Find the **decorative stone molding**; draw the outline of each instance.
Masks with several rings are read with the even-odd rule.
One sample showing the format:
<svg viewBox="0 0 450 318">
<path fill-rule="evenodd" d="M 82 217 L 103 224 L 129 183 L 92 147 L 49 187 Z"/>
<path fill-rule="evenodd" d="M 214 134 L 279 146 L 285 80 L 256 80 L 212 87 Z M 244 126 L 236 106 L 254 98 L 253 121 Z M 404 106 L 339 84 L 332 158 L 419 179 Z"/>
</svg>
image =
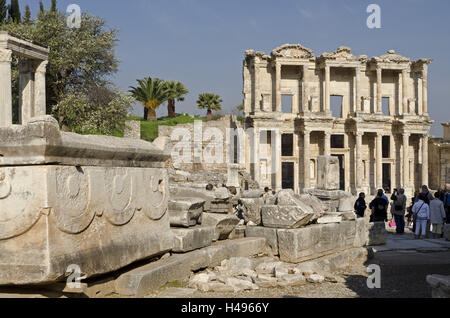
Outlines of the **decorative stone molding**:
<svg viewBox="0 0 450 318">
<path fill-rule="evenodd" d="M 314 58 L 314 54 L 312 50 L 306 48 L 299 44 L 286 44 L 273 50 L 271 54 L 274 57 L 294 58 L 298 58 L 307 59 Z"/>
<path fill-rule="evenodd" d="M 0 62 L 4 62 L 11 63 L 12 59 L 12 52 L 11 50 L 3 49 L 0 48 Z"/>
<path fill-rule="evenodd" d="M 372 61 L 385 63 L 399 63 L 397 64 L 404 63 L 409 63 L 411 60 L 408 58 L 396 53 L 394 50 L 389 50 L 387 53 L 378 57 L 374 57 L 372 60 Z"/>
<path fill-rule="evenodd" d="M 318 59 L 319 61 L 324 60 L 332 60 L 343 61 L 356 62 L 354 61 L 366 62 L 367 58 L 367 56 L 366 55 L 356 56 L 352 54 L 351 53 L 351 48 L 343 46 L 340 46 L 335 52 L 329 53 L 323 53 Z"/>
</svg>

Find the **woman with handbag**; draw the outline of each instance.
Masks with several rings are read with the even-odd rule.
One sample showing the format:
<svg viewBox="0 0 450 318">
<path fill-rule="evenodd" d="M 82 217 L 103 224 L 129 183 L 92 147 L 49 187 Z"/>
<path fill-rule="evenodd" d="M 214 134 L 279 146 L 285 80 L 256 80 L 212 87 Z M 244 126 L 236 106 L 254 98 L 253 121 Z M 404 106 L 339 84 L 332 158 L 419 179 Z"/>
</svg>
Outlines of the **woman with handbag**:
<svg viewBox="0 0 450 318">
<path fill-rule="evenodd" d="M 418 239 L 422 236 L 422 237 L 426 237 L 428 220 L 429 222 L 430 218 L 430 214 L 429 205 L 425 202 L 426 198 L 424 194 L 420 193 L 422 194 L 419 194 L 419 199 L 414 205 L 412 211 L 416 218 L 415 238 Z"/>
</svg>

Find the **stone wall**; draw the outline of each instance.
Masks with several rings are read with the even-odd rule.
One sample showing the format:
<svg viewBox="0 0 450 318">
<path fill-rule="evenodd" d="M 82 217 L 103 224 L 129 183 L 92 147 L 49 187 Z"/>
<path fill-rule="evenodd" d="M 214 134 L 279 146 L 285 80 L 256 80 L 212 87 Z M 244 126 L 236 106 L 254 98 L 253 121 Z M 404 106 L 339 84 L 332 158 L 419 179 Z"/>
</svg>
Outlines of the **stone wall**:
<svg viewBox="0 0 450 318">
<path fill-rule="evenodd" d="M 196 141 L 194 131 L 194 124 L 186 124 L 174 126 L 159 126 L 159 137 L 167 136 L 171 139 L 172 152 L 182 153 L 176 145 L 190 149 L 190 154 L 191 162 L 172 165 L 178 169 L 189 171 L 210 170 L 224 173 L 228 173 L 228 163 L 234 163 L 234 159 L 230 147 L 230 143 L 227 137 L 227 129 L 233 129 L 241 126 L 234 115 L 227 115 L 218 120 L 203 122 L 199 121 L 202 129 L 199 138 L 202 150 L 203 158 L 198 156 L 195 151 Z M 209 163 L 204 160 L 204 156 L 206 152 L 211 152 L 214 157 L 217 154 L 212 149 L 222 149 L 221 158 L 223 159 L 217 163 Z M 215 137 L 211 138 L 205 134 L 209 129 L 213 129 L 212 132 L 216 132 L 222 137 L 216 141 Z M 182 133 L 177 137 L 171 138 L 175 129 L 179 130 Z M 187 136 L 190 139 L 183 139 Z"/>
</svg>

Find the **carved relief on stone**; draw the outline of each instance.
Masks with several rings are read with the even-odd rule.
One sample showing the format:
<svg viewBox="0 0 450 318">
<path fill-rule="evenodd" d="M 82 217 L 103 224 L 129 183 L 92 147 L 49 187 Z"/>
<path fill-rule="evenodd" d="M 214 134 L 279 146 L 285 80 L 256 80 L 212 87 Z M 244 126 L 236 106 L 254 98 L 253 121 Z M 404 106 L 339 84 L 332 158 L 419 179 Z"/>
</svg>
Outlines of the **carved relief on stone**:
<svg viewBox="0 0 450 318">
<path fill-rule="evenodd" d="M 53 200 L 52 211 L 55 217 L 56 225 L 61 231 L 71 234 L 77 234 L 83 232 L 91 223 L 96 213 L 95 209 L 89 206 L 91 198 L 91 185 L 88 177 L 81 168 L 71 167 L 57 167 L 49 179 L 55 182 L 54 185 L 50 185 L 50 192 L 56 196 Z"/>
<path fill-rule="evenodd" d="M 299 44 L 286 44 L 280 47 L 279 47 L 272 51 L 272 56 L 280 57 L 295 58 L 302 58 L 309 59 L 314 57 L 314 55 L 313 51 L 307 48 L 306 48 Z"/>
<path fill-rule="evenodd" d="M 140 175 L 145 178 L 143 180 L 143 186 L 141 190 L 143 190 L 143 194 L 141 198 L 143 201 L 142 207 L 144 212 L 146 216 L 152 220 L 159 220 L 166 214 L 168 206 L 168 178 L 166 170 L 147 170 Z"/>
<path fill-rule="evenodd" d="M 135 203 L 136 197 L 136 183 L 132 175 L 123 169 L 118 168 L 116 169 L 106 171 L 104 175 L 104 187 L 105 195 L 108 197 L 110 206 L 104 211 L 104 215 L 111 224 L 118 226 L 128 223 L 132 219 L 137 208 Z"/>
<path fill-rule="evenodd" d="M 0 49 L 0 62 L 9 62 L 9 64 L 12 60 L 12 51 L 10 50 L 4 49 Z"/>
<path fill-rule="evenodd" d="M 356 56 L 352 54 L 351 55 L 351 50 L 349 47 L 341 46 L 335 52 L 329 53 L 324 53 L 318 58 L 321 59 L 341 60 L 348 61 L 359 61 L 364 62 L 368 59 L 366 55 Z"/>
<path fill-rule="evenodd" d="M 4 168 L 0 170 L 0 240 L 6 240 L 20 235 L 26 232 L 39 220 L 40 214 L 40 204 L 37 193 L 39 191 L 29 178 L 26 178 L 27 172 L 20 171 L 14 168 Z"/>
<path fill-rule="evenodd" d="M 367 113 L 370 112 L 371 97 L 367 96 L 363 96 L 361 97 L 362 107 L 362 111 Z"/>
<path fill-rule="evenodd" d="M 378 57 L 374 57 L 373 60 L 377 62 L 383 62 L 387 63 L 391 62 L 396 63 L 409 63 L 410 61 L 410 59 L 399 54 L 398 54 L 393 50 L 389 50 L 387 53 Z"/>
</svg>

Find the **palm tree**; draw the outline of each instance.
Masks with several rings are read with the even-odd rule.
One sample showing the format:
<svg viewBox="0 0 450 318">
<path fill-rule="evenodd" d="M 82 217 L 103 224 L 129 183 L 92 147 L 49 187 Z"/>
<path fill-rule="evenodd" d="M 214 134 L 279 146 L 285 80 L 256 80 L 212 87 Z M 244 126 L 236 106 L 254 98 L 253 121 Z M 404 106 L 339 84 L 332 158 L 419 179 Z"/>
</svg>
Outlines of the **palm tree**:
<svg viewBox="0 0 450 318">
<path fill-rule="evenodd" d="M 143 104 L 144 108 L 144 120 L 156 121 L 156 109 L 163 103 L 168 100 L 167 92 L 164 81 L 160 79 L 156 78 L 151 78 L 149 77 L 142 80 L 137 80 L 140 86 L 136 87 L 130 87 L 130 92 L 135 99 Z"/>
<path fill-rule="evenodd" d="M 212 117 L 212 110 L 219 111 L 220 111 L 222 107 L 221 103 L 223 102 L 219 95 L 210 93 L 204 93 L 199 95 L 199 97 L 197 101 L 198 107 L 200 109 L 207 109 L 207 118 L 209 121 Z"/>
<path fill-rule="evenodd" d="M 166 89 L 168 97 L 168 117 L 173 119 L 176 115 L 175 110 L 175 102 L 178 101 L 184 101 L 184 95 L 188 94 L 189 92 L 184 86 L 181 82 L 169 81 L 167 82 L 166 83 Z"/>
</svg>

